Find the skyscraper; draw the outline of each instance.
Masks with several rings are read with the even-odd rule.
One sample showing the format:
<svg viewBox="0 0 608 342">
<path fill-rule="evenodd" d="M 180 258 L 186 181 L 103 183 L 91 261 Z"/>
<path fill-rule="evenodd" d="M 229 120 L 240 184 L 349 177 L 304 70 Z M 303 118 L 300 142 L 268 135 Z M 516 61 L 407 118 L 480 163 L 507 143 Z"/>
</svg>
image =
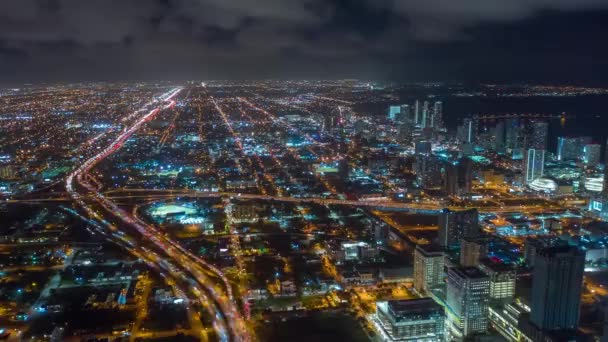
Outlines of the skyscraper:
<svg viewBox="0 0 608 342">
<path fill-rule="evenodd" d="M 448 271 L 446 299 L 447 309 L 450 313 L 447 320 L 448 330 L 454 339 L 458 340 L 476 333 L 482 333 L 486 331 L 488 323 L 488 311 L 490 287 L 490 281 L 488 276 L 477 268 L 473 267 L 464 267 L 460 268 L 450 268 Z"/>
<path fill-rule="evenodd" d="M 520 120 L 517 118 L 510 118 L 505 120 L 505 148 L 510 151 L 516 149 L 522 148 L 521 140 L 522 132 L 521 133 Z"/>
<path fill-rule="evenodd" d="M 433 111 L 431 123 L 431 127 L 441 129 L 439 128 L 443 128 L 443 120 L 442 118 L 443 106 L 441 101 L 436 101 L 433 107 Z"/>
<path fill-rule="evenodd" d="M 472 187 L 473 167 L 472 159 L 464 157 L 456 161 L 448 161 L 444 163 L 444 191 L 449 195 L 455 195 L 470 192 Z"/>
<path fill-rule="evenodd" d="M 473 173 L 473 160 L 467 157 L 464 157 L 459 160 L 458 167 L 458 183 L 459 191 L 463 193 L 467 193 L 471 191 L 472 187 Z"/>
<path fill-rule="evenodd" d="M 487 274 L 490 279 L 490 300 L 510 300 L 515 296 L 516 276 L 516 272 L 511 265 L 493 261 L 489 259 L 485 259 L 481 261 L 479 266 L 480 270 Z"/>
<path fill-rule="evenodd" d="M 600 163 L 601 155 L 601 145 L 597 144 L 588 144 L 584 146 L 583 151 L 584 155 L 583 160 L 588 167 L 595 167 Z"/>
<path fill-rule="evenodd" d="M 445 208 L 439 215 L 438 223 L 439 227 L 438 237 L 438 244 L 442 247 L 449 249 L 457 249 L 460 243 L 460 239 L 464 237 L 476 237 L 480 235 L 479 221 L 479 217 L 477 209 L 473 209 L 458 211 L 453 211 Z"/>
<path fill-rule="evenodd" d="M 424 128 L 428 126 L 429 122 L 429 103 L 428 101 L 424 101 L 423 103 L 422 114 L 421 123 L 421 127 Z"/>
<path fill-rule="evenodd" d="M 463 237 L 460 241 L 460 265 L 463 267 L 478 267 L 480 263 L 480 260 L 486 257 L 488 253 L 488 246 L 489 242 L 488 238 L 479 236 L 481 237 Z"/>
<path fill-rule="evenodd" d="M 527 185 L 532 182 L 536 179 L 542 177 L 544 173 L 545 154 L 545 150 L 527 149 L 525 156 L 525 176 L 524 181 Z"/>
<path fill-rule="evenodd" d="M 419 100 L 416 100 L 415 102 L 414 119 L 415 119 L 414 122 L 416 125 L 420 124 L 420 109 Z"/>
<path fill-rule="evenodd" d="M 441 248 L 435 245 L 417 245 L 414 254 L 414 287 L 419 293 L 426 294 L 430 292 L 432 288 L 443 283 L 444 275 L 444 254 Z"/>
<path fill-rule="evenodd" d="M 505 142 L 505 126 L 504 121 L 499 121 L 496 125 L 493 130 L 494 130 L 493 137 L 494 137 L 493 146 L 492 146 L 495 151 L 500 152 L 504 152 Z"/>
<path fill-rule="evenodd" d="M 405 120 L 398 123 L 398 141 L 402 144 L 408 145 L 412 143 L 413 139 L 413 132 L 414 128 L 410 120 Z"/>
<path fill-rule="evenodd" d="M 436 157 L 432 155 L 424 154 L 418 154 L 415 159 L 414 168 L 416 175 L 416 180 L 418 184 L 421 188 L 433 188 L 440 187 L 442 184 L 441 170 L 443 161 Z"/>
<path fill-rule="evenodd" d="M 530 136 L 527 137 L 527 142 L 526 147 L 530 149 L 543 150 L 547 150 L 548 134 L 548 130 L 549 126 L 547 122 L 539 121 L 533 121 L 529 123 L 531 129 L 527 130 L 530 132 Z"/>
<path fill-rule="evenodd" d="M 585 258 L 585 253 L 575 247 L 567 246 L 550 247 L 539 250 L 535 257 L 533 279 L 530 322 L 537 328 L 544 331 L 576 329 L 578 325 L 580 301 L 583 277 Z"/>
<path fill-rule="evenodd" d="M 401 106 L 390 106 L 389 109 L 388 117 L 389 119 L 394 121 L 396 119 L 397 115 L 399 115 L 401 111 Z"/>
<path fill-rule="evenodd" d="M 474 143 L 476 138 L 477 128 L 476 121 L 470 118 L 465 118 L 460 132 L 461 136 L 460 138 L 464 143 L 468 143 L 470 144 Z"/>
<path fill-rule="evenodd" d="M 583 157 L 583 150 L 584 146 L 591 143 L 591 137 L 558 137 L 558 143 L 557 150 L 558 160 L 566 161 L 569 160 L 581 160 Z"/>
<path fill-rule="evenodd" d="M 412 115 L 410 107 L 408 104 L 402 104 L 401 107 L 398 119 L 398 121 L 404 122 L 408 122 L 412 123 L 414 122 L 414 118 L 413 120 Z"/>
<path fill-rule="evenodd" d="M 444 169 L 443 177 L 444 179 L 444 190 L 447 195 L 458 195 L 458 166 L 456 162 L 445 161 L 443 169 Z"/>
</svg>

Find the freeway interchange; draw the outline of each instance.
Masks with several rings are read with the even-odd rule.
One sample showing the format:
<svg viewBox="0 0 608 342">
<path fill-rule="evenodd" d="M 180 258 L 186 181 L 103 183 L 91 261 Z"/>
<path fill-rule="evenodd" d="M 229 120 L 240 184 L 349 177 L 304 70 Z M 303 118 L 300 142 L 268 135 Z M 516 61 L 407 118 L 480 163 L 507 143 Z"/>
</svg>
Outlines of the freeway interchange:
<svg viewBox="0 0 608 342">
<path fill-rule="evenodd" d="M 88 172 L 101 161 L 122 147 L 125 141 L 148 121 L 154 118 L 160 111 L 169 109 L 176 104 L 172 99 L 183 89 L 177 88 L 165 94 L 145 108 L 132 114 L 129 118 L 134 117 L 134 122 L 128 126 L 106 147 L 86 160 L 67 177 L 65 184 L 68 195 L 87 215 L 98 232 L 104 235 L 171 279 L 185 295 L 204 305 L 214 319 L 213 327 L 221 341 L 249 341 L 253 339 L 239 311 L 229 283 L 222 271 L 194 255 L 153 227 L 133 217 L 127 212 L 120 208 L 109 198 L 100 193 L 89 181 Z"/>
</svg>

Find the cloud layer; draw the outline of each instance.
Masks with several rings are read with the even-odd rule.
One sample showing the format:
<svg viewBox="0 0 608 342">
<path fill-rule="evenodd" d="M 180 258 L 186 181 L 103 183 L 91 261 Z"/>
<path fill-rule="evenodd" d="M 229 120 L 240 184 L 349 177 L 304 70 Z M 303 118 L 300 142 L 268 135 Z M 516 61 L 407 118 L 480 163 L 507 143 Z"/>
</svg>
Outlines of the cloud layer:
<svg viewBox="0 0 608 342">
<path fill-rule="evenodd" d="M 38 79 L 62 79 L 110 77 L 221 77 L 242 78 L 311 75 L 315 77 L 334 71 L 336 77 L 342 75 L 363 76 L 407 70 L 403 63 L 428 63 L 428 57 L 442 63 L 441 50 L 448 54 L 457 53 L 467 46 L 473 49 L 482 48 L 484 28 L 489 27 L 510 34 L 523 20 L 532 22 L 548 13 L 566 18 L 608 9 L 608 0 L 432 0 L 195 0 L 2 0 L 0 6 L 0 81 L 23 78 Z M 541 21 L 529 30 L 545 29 Z M 491 49 L 500 49 L 492 42 Z"/>
</svg>

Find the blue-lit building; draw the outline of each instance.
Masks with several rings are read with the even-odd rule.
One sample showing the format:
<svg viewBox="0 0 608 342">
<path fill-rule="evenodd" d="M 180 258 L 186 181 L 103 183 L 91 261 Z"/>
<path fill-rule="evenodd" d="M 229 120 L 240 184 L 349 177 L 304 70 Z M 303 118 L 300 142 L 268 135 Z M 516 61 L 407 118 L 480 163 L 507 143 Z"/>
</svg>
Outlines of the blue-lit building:
<svg viewBox="0 0 608 342">
<path fill-rule="evenodd" d="M 388 118 L 391 120 L 395 120 L 398 115 L 401 111 L 401 106 L 390 106 L 389 109 Z"/>
<path fill-rule="evenodd" d="M 525 184 L 529 184 L 535 180 L 543 176 L 544 172 L 545 154 L 545 150 L 527 149 L 525 156 L 525 176 L 524 180 Z"/>
</svg>

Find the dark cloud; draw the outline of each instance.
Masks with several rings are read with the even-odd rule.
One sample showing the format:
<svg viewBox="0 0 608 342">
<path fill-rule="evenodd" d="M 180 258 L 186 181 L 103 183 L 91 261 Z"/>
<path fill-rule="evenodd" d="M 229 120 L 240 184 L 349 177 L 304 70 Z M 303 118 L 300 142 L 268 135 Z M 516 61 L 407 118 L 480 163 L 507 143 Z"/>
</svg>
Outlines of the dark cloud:
<svg viewBox="0 0 608 342">
<path fill-rule="evenodd" d="M 604 76 L 608 68 L 604 62 L 608 56 L 603 40 L 607 33 L 608 1 L 601 0 L 318 0 L 4 0 L 0 2 L 0 81 L 118 78 L 173 78 L 346 77 L 385 77 L 412 79 L 509 79 L 522 80 L 538 78 L 547 80 L 560 79 L 553 74 L 568 66 L 568 78 L 578 70 L 581 74 L 575 80 L 587 81 Z"/>
</svg>

